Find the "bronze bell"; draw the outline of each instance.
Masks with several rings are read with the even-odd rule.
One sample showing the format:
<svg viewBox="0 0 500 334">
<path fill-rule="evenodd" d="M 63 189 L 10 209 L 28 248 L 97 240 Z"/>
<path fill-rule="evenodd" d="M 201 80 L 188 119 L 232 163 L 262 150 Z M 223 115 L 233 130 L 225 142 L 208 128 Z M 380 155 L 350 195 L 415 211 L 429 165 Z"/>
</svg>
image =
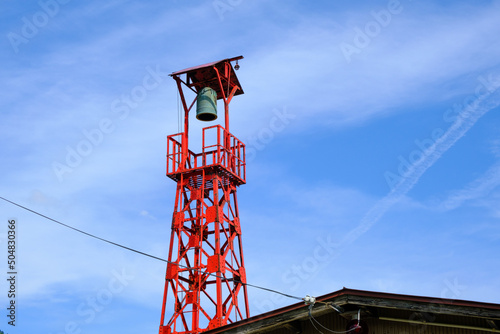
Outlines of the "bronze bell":
<svg viewBox="0 0 500 334">
<path fill-rule="evenodd" d="M 212 121 L 217 119 L 217 94 L 215 90 L 209 87 L 205 87 L 198 93 L 197 100 L 197 105 L 196 118 L 201 121 Z"/>
</svg>

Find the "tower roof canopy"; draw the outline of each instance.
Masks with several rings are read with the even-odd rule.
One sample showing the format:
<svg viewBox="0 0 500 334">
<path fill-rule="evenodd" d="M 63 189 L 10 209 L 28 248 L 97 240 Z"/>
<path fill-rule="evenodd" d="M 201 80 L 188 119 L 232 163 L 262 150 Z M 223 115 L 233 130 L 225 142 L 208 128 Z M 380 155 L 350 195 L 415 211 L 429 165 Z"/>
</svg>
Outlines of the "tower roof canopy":
<svg viewBox="0 0 500 334">
<path fill-rule="evenodd" d="M 237 60 L 244 58 L 241 56 L 237 57 L 229 58 L 197 66 L 174 72 L 170 75 L 173 77 L 178 77 L 183 74 L 186 74 L 186 79 L 185 84 L 197 93 L 205 87 L 209 87 L 213 89 L 217 92 L 217 99 L 222 99 L 223 97 L 221 86 L 227 88 L 226 97 L 235 85 L 238 88 L 234 95 L 239 95 L 244 93 L 231 62 Z M 216 71 L 218 71 L 220 76 L 221 82 L 219 83 L 218 75 Z"/>
</svg>

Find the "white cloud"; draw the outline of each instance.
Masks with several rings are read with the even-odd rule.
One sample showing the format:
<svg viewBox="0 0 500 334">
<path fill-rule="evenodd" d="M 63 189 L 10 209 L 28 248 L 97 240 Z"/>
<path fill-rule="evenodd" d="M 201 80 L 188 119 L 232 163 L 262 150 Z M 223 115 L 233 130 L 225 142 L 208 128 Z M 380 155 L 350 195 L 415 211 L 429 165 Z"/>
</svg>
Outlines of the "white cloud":
<svg viewBox="0 0 500 334">
<path fill-rule="evenodd" d="M 452 192 L 444 201 L 439 204 L 438 208 L 441 210 L 453 210 L 464 205 L 468 202 L 477 202 L 484 199 L 487 196 L 500 185 L 500 164 L 497 163 L 489 168 L 483 175 L 472 182 L 462 189 Z"/>
<path fill-rule="evenodd" d="M 260 113 L 269 113 L 270 107 L 285 104 L 291 110 L 298 110 L 302 128 L 307 124 L 326 123 L 336 127 L 351 122 L 358 123 L 371 118 L 384 116 L 402 106 L 415 105 L 441 100 L 444 93 L 443 86 L 475 71 L 486 71 L 497 65 L 499 49 L 495 41 L 499 31 L 494 10 L 490 8 L 466 12 L 455 11 L 423 14 L 424 8 L 407 8 L 398 16 L 350 63 L 346 62 L 339 49 L 339 44 L 355 36 L 355 32 L 346 27 L 344 31 L 311 19 L 302 23 L 282 36 L 278 36 L 279 29 L 269 31 L 277 42 L 274 46 L 257 49 L 242 64 L 244 71 L 249 71 L 244 81 L 254 83 L 247 90 L 256 97 L 252 99 L 252 110 L 255 110 L 255 103 L 269 107 L 257 107 Z M 367 10 L 367 17 L 355 16 L 349 25 L 360 26 L 373 19 Z M 450 91 L 456 96 L 475 88 L 467 85 Z M 482 52 L 487 47 L 488 53 Z M 258 114 L 254 117 L 265 117 Z"/>
</svg>

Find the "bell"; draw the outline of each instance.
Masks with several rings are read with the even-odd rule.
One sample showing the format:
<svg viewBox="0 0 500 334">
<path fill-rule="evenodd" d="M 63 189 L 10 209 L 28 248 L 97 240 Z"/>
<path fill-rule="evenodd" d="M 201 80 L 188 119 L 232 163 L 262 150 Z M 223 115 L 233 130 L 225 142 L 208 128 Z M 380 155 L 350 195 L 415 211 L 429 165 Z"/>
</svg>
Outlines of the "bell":
<svg viewBox="0 0 500 334">
<path fill-rule="evenodd" d="M 215 90 L 209 87 L 205 87 L 198 93 L 197 100 L 197 105 L 196 118 L 201 121 L 212 121 L 217 119 L 217 94 Z"/>
</svg>

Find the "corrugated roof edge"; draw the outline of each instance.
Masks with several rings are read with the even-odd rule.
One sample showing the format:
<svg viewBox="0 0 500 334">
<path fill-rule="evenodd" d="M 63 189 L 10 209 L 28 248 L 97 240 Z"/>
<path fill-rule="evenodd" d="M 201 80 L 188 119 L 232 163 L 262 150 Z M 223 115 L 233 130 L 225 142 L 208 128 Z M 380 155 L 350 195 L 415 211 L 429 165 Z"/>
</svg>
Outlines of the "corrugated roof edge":
<svg viewBox="0 0 500 334">
<path fill-rule="evenodd" d="M 223 59 L 218 61 L 212 62 L 197 66 L 188 68 L 178 71 L 171 73 L 170 76 L 173 76 L 182 74 L 186 73 L 199 69 L 212 66 L 222 62 L 231 61 L 237 60 L 245 58 L 241 55 L 236 57 Z"/>
</svg>

